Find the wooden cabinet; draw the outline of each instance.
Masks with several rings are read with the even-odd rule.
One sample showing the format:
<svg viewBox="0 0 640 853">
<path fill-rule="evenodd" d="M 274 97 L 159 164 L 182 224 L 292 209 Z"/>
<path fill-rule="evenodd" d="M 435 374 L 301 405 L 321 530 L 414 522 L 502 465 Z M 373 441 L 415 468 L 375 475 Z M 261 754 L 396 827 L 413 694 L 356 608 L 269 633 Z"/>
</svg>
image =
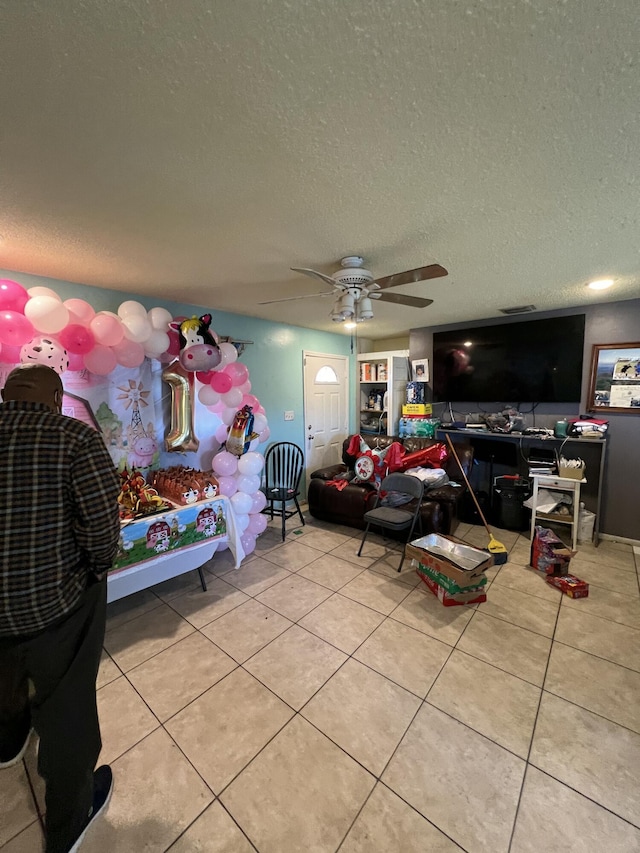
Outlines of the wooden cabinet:
<svg viewBox="0 0 640 853">
<path fill-rule="evenodd" d="M 409 379 L 409 350 L 372 353 L 361 353 L 357 356 L 358 366 L 357 402 L 359 423 L 359 430 L 362 435 L 398 435 L 399 421 L 402 405 L 405 401 L 406 385 Z"/>
</svg>

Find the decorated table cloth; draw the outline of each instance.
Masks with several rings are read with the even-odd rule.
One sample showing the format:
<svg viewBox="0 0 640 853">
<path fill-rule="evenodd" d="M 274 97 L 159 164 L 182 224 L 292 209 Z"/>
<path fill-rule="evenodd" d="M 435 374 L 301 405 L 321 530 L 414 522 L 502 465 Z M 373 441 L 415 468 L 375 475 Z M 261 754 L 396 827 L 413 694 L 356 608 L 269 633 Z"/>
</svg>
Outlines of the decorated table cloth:
<svg viewBox="0 0 640 853">
<path fill-rule="evenodd" d="M 108 577 L 110 601 L 194 569 L 208 561 L 223 542 L 227 543 L 235 558 L 235 567 L 238 568 L 245 555 L 240 538 L 241 533 L 237 527 L 231 502 L 224 495 L 212 499 L 173 508 L 165 512 L 138 519 L 122 522 L 118 554 Z"/>
</svg>

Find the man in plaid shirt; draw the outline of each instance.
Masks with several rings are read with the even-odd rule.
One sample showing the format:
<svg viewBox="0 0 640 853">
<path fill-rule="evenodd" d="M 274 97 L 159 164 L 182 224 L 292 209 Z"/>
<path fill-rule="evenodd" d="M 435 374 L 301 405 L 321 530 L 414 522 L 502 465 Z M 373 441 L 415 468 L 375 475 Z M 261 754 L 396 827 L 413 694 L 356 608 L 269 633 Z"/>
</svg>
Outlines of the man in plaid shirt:
<svg viewBox="0 0 640 853">
<path fill-rule="evenodd" d="M 117 503 L 118 477 L 100 434 L 83 423 L 60 415 L 63 390 L 59 375 L 49 367 L 33 364 L 15 368 L 6 379 L 0 416 L 0 768 L 18 763 L 25 753 L 32 725 L 39 736 L 38 770 L 46 783 L 46 853 L 68 853 L 77 849 L 90 823 L 106 805 L 112 788 L 111 770 L 106 765 L 93 771 L 101 748 L 95 685 L 104 636 L 106 612 L 106 575 L 116 553 L 119 534 Z M 29 699 L 29 681 L 34 689 Z"/>
</svg>

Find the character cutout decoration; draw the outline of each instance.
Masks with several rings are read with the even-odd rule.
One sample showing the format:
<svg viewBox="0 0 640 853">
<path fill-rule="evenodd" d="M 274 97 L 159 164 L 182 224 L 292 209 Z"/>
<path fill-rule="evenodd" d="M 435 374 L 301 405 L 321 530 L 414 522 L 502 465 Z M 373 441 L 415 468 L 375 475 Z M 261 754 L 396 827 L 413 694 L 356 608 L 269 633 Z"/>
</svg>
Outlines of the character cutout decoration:
<svg viewBox="0 0 640 853">
<path fill-rule="evenodd" d="M 212 314 L 206 314 L 199 317 L 194 317 L 178 322 L 170 322 L 169 327 L 179 333 L 180 351 L 179 360 L 184 369 L 190 372 L 200 371 L 204 372 L 215 369 L 220 363 L 222 359 L 220 349 L 209 329 L 212 318 Z"/>
</svg>

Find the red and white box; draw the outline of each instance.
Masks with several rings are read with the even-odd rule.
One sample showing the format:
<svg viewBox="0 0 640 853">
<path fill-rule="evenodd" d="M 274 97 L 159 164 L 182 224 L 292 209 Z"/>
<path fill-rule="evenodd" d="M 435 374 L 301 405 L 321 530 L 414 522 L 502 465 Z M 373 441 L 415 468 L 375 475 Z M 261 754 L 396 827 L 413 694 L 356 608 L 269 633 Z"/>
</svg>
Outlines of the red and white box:
<svg viewBox="0 0 640 853">
<path fill-rule="evenodd" d="M 564 576 L 548 576 L 545 578 L 547 583 L 559 589 L 570 597 L 575 599 L 588 597 L 589 593 L 589 584 L 573 575 L 568 574 Z"/>
</svg>

